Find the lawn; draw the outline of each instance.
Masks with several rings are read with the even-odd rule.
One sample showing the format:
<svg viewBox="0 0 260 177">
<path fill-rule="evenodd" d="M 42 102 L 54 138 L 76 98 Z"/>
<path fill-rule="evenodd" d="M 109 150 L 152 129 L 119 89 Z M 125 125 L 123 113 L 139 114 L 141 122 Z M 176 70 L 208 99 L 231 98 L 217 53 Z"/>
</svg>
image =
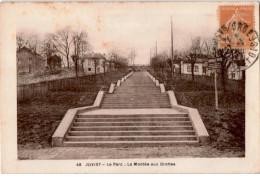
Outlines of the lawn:
<svg viewBox="0 0 260 177">
<path fill-rule="evenodd" d="M 222 151 L 229 151 L 236 152 L 240 153 L 245 151 L 245 96 L 240 94 L 236 94 L 231 92 L 228 92 L 224 95 L 220 89 L 219 94 L 219 110 L 215 110 L 215 95 L 214 88 L 203 84 L 196 83 L 178 78 L 176 75 L 171 81 L 167 82 L 166 88 L 174 90 L 178 104 L 198 109 L 198 110 L 209 133 L 211 141 L 209 145 Z"/>
<path fill-rule="evenodd" d="M 18 103 L 18 113 L 17 117 L 18 133 L 18 148 L 34 149 L 45 148 L 51 146 L 51 138 L 57 127 L 68 109 L 85 106 L 92 105 L 99 90 L 103 86 L 107 90 L 111 82 L 115 82 L 120 79 L 128 73 L 126 72 L 115 72 L 111 73 L 106 73 L 106 82 L 104 82 L 104 85 L 94 85 L 86 87 L 79 85 L 82 89 L 72 90 L 60 90 L 55 92 L 49 91 L 46 95 L 39 97 L 35 97 L 25 101 Z M 98 76 L 99 81 L 96 83 L 102 83 L 102 77 Z"/>
</svg>

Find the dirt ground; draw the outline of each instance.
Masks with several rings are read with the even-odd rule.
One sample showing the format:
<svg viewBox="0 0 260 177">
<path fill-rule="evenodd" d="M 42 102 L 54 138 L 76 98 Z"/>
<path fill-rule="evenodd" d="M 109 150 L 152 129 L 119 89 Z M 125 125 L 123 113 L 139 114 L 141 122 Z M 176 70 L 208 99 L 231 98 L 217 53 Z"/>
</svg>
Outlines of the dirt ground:
<svg viewBox="0 0 260 177">
<path fill-rule="evenodd" d="M 159 158 L 202 158 L 200 157 L 207 158 L 234 157 L 242 157 L 244 156 L 243 152 L 238 152 L 227 150 L 222 151 L 217 149 L 210 146 L 177 146 L 173 147 L 153 147 L 131 148 L 97 148 L 75 147 L 58 147 L 39 149 L 20 149 L 18 155 L 20 160 L 29 160 L 35 159 L 42 160 L 53 159 L 51 160 L 66 159 L 126 159 Z"/>
</svg>

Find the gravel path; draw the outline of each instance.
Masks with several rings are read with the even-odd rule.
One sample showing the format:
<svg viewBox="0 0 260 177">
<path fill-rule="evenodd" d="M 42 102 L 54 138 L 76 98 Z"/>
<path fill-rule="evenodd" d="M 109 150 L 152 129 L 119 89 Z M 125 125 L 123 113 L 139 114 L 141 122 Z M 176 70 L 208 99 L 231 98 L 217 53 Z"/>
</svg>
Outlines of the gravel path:
<svg viewBox="0 0 260 177">
<path fill-rule="evenodd" d="M 120 159 L 143 158 L 170 158 L 179 157 L 183 158 L 196 157 L 214 158 L 225 157 L 244 157 L 244 152 L 225 151 L 221 151 L 216 149 L 209 146 L 198 146 L 194 147 L 190 146 L 176 146 L 174 147 L 154 147 L 132 148 L 97 148 L 75 147 L 58 147 L 42 149 L 34 149 L 36 150 L 28 149 L 22 149 L 18 150 L 18 155 L 19 159 L 23 160 L 30 159 L 48 160 L 55 159 Z"/>
</svg>

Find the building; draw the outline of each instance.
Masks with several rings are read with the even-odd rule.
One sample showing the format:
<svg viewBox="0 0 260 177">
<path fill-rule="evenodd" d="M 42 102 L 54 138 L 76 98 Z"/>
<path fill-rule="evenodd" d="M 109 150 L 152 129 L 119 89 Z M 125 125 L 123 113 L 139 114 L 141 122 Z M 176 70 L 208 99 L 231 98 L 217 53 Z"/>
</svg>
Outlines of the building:
<svg viewBox="0 0 260 177">
<path fill-rule="evenodd" d="M 207 72 L 208 63 L 206 59 L 197 59 L 194 67 L 194 75 L 208 75 Z M 191 64 L 189 60 L 183 60 L 181 63 L 181 73 L 186 74 L 192 74 L 191 69 Z"/>
<path fill-rule="evenodd" d="M 243 70 L 243 69 L 245 65 L 245 61 L 243 60 L 236 60 L 234 61 L 233 61 L 228 69 L 228 77 L 229 79 L 238 80 L 245 80 L 245 70 Z"/>
<path fill-rule="evenodd" d="M 33 73 L 37 71 L 45 69 L 46 65 L 47 67 L 47 62 L 38 54 L 33 52 L 29 49 L 25 47 L 23 47 L 17 51 L 17 72 L 20 76 L 22 74 Z"/>
<path fill-rule="evenodd" d="M 218 74 L 219 73 L 221 72 L 221 66 L 222 58 L 216 57 L 218 58 L 213 58 L 197 59 L 197 60 L 194 67 L 194 75 L 200 75 L 209 76 L 213 76 L 215 72 L 216 69 Z M 234 60 L 229 67 L 227 73 L 229 79 L 238 80 L 245 79 L 245 72 L 243 69 L 244 65 L 245 67 L 244 60 Z M 191 74 L 191 66 L 190 61 L 186 60 L 183 60 L 181 66 L 181 72 L 184 74 Z"/>
<path fill-rule="evenodd" d="M 245 64 L 244 60 L 235 60 L 233 61 L 232 61 L 227 71 L 228 80 L 229 79 L 238 80 L 245 79 L 245 70 L 244 72 L 243 68 L 245 65 Z M 222 58 L 212 58 L 208 60 L 207 76 L 208 75 L 210 76 L 214 74 L 216 68 L 218 73 L 222 72 L 221 71 L 221 64 Z"/>
<path fill-rule="evenodd" d="M 88 54 L 85 54 L 79 59 L 83 61 L 83 69 L 85 73 L 90 74 L 95 74 L 107 72 L 108 68 L 109 70 L 109 65 L 106 60 L 106 59 L 103 54 L 97 53 L 92 53 Z"/>
<path fill-rule="evenodd" d="M 57 56 L 58 55 L 54 55 L 50 57 L 47 59 L 47 64 L 49 69 L 60 68 L 61 68 L 61 63 L 62 61 L 61 57 Z"/>
</svg>

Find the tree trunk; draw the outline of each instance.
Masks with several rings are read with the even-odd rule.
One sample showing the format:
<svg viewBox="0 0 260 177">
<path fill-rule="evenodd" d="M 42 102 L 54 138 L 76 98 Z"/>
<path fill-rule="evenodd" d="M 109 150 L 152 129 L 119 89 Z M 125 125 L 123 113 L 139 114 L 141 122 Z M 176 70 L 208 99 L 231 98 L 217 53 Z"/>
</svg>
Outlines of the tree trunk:
<svg viewBox="0 0 260 177">
<path fill-rule="evenodd" d="M 95 63 L 95 77 L 96 75 L 96 71 L 97 65 L 95 61 Z"/>
<path fill-rule="evenodd" d="M 172 62 L 170 66 L 171 70 L 171 74 L 173 75 L 173 71 Z"/>
<path fill-rule="evenodd" d="M 69 70 L 70 67 L 69 62 L 69 58 L 68 53 L 66 57 L 67 61 L 67 67 Z"/>
<path fill-rule="evenodd" d="M 225 69 L 222 68 L 221 71 L 221 77 L 222 87 L 224 95 L 226 94 L 226 73 Z"/>
<path fill-rule="evenodd" d="M 195 81 L 194 76 L 194 69 L 195 63 L 191 63 L 191 67 L 192 77 L 193 83 Z"/>
<path fill-rule="evenodd" d="M 77 62 L 76 60 L 75 65 L 76 77 L 78 77 L 78 69 Z"/>
</svg>

